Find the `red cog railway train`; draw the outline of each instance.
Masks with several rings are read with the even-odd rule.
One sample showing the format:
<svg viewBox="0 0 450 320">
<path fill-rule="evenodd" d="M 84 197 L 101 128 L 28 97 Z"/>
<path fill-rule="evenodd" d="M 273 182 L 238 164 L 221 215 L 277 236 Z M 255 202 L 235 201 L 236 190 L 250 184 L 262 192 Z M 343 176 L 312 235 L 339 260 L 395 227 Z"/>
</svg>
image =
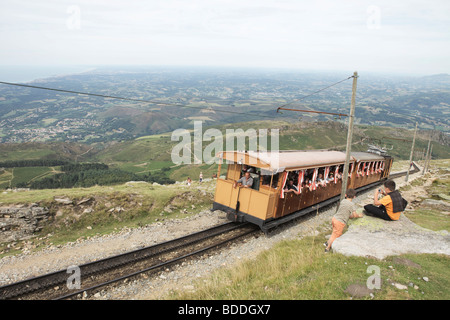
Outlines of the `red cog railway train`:
<svg viewBox="0 0 450 320">
<path fill-rule="evenodd" d="M 313 150 L 315 151 L 295 151 L 261 152 L 245 151 L 219 152 L 218 157 L 226 161 L 227 169 L 226 174 L 221 173 L 222 164 L 219 165 L 219 172 L 213 206 L 214 210 L 220 209 L 227 212 L 227 218 L 232 221 L 243 222 L 249 222 L 257 225 L 265 232 L 280 224 L 316 210 L 318 206 L 322 207 L 333 203 L 340 197 L 342 182 L 342 176 L 345 159 L 345 153 L 337 151 Z M 393 157 L 364 152 L 352 152 L 350 159 L 348 182 L 348 188 L 359 190 L 367 189 L 387 179 L 391 169 Z M 254 182 L 248 188 L 235 186 L 235 182 L 243 176 L 247 171 Z"/>
</svg>

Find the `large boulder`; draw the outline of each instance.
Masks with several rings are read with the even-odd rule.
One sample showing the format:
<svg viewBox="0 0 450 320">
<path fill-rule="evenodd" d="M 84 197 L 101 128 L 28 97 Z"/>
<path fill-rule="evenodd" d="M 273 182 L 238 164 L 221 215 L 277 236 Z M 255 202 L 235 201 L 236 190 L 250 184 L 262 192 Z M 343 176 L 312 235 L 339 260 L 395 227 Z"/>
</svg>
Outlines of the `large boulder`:
<svg viewBox="0 0 450 320">
<path fill-rule="evenodd" d="M 433 253 L 450 255 L 450 235 L 446 230 L 440 231 L 432 231 L 421 227 L 415 224 L 402 214 L 398 221 L 387 221 L 377 218 L 366 216 L 362 218 L 350 220 L 347 232 L 333 242 L 332 248 L 334 253 L 335 252 L 351 256 L 368 256 L 383 259 L 388 256 L 410 253 Z"/>
</svg>

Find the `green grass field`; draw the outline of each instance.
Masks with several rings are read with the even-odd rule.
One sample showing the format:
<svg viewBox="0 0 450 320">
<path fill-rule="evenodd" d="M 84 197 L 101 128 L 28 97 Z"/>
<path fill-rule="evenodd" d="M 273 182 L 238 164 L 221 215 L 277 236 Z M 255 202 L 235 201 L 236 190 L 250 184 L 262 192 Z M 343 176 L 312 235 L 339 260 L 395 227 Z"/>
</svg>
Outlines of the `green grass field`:
<svg viewBox="0 0 450 320">
<path fill-rule="evenodd" d="M 0 189 L 12 188 L 16 187 L 20 184 L 26 183 L 25 184 L 41 179 L 45 178 L 60 172 L 59 169 L 61 167 L 19 167 L 15 168 L 6 168 L 0 171 Z"/>
<path fill-rule="evenodd" d="M 13 169 L 11 168 L 7 169 L 0 169 L 0 189 L 5 188 L 7 188 L 11 186 L 11 180 L 13 179 L 13 175 L 12 173 Z"/>
<path fill-rule="evenodd" d="M 352 284 L 366 285 L 367 279 L 373 273 L 368 273 L 368 267 L 372 265 L 379 267 L 382 282 L 381 289 L 373 291 L 373 299 L 380 300 L 435 300 L 448 300 L 450 296 L 450 270 L 448 266 L 450 258 L 446 256 L 436 255 L 408 255 L 400 256 L 420 265 L 420 269 L 406 266 L 400 263 L 393 256 L 381 261 L 373 258 L 349 257 L 339 254 L 324 254 L 322 244 L 325 240 L 324 234 L 314 237 L 309 237 L 299 240 L 282 241 L 273 248 L 262 253 L 255 259 L 246 261 L 225 269 L 218 270 L 206 279 L 199 279 L 195 287 L 195 292 L 174 291 L 168 299 L 199 300 L 271 300 L 346 300 L 350 298 L 349 294 L 345 293 L 346 288 Z M 398 283 L 408 286 L 408 290 L 399 290 L 391 284 Z M 429 278 L 429 283 L 423 280 L 424 275 Z M 409 287 L 410 282 L 419 288 Z M 371 299 L 370 295 L 360 299 Z"/>
<path fill-rule="evenodd" d="M 53 170 L 49 167 L 17 167 L 19 168 L 14 168 L 14 173 L 13 171 L 14 177 L 11 183 L 13 187 L 17 186 L 17 184 L 22 183 L 27 183 L 33 180 L 35 180 L 43 177 L 48 175 Z"/>
<path fill-rule="evenodd" d="M 428 229 L 436 231 L 443 230 L 450 232 L 450 219 L 448 213 L 438 209 L 439 208 L 432 208 L 421 205 L 412 212 L 404 213 L 410 220 L 419 225 Z M 431 185 L 425 188 L 428 195 L 430 195 L 431 199 L 438 200 L 442 200 L 446 197 L 450 197 L 450 189 L 449 164 L 449 160 L 439 160 L 431 162 L 430 167 L 434 170 L 438 171 L 439 178 L 435 179 L 431 184 Z M 424 183 L 425 177 L 412 182 L 411 185 Z"/>
</svg>

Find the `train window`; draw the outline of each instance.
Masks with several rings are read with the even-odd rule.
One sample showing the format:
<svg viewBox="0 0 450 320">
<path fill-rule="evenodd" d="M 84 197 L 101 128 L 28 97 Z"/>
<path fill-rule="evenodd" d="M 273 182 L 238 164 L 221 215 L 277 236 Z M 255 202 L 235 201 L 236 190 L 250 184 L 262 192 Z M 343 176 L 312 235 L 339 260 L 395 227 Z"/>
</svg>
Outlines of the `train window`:
<svg viewBox="0 0 450 320">
<path fill-rule="evenodd" d="M 271 181 L 272 183 L 271 187 L 275 189 L 277 188 L 277 186 L 279 179 L 279 173 L 274 174 L 273 175 L 271 171 L 266 171 L 268 170 L 261 169 L 260 173 L 261 185 L 268 187 L 270 187 Z"/>
<path fill-rule="evenodd" d="M 227 169 L 226 178 L 228 180 L 236 180 L 240 178 L 241 165 L 237 164 L 229 164 Z M 221 174 L 222 176 L 222 173 Z"/>
<path fill-rule="evenodd" d="M 357 177 L 358 177 L 362 175 L 362 164 L 360 161 L 357 166 Z"/>
<path fill-rule="evenodd" d="M 305 180 L 309 183 L 311 180 L 312 182 L 314 171 L 314 169 L 309 169 L 307 170 L 306 171 L 305 176 Z"/>
<path fill-rule="evenodd" d="M 289 171 L 288 174 L 287 181 L 292 180 L 293 180 L 294 185 L 297 185 L 298 183 L 298 172 L 296 171 Z"/>
<path fill-rule="evenodd" d="M 324 167 L 318 169 L 318 172 L 316 180 L 317 186 L 324 187 L 326 184 L 324 179 L 324 175 L 325 169 Z"/>
<path fill-rule="evenodd" d="M 272 184 L 272 188 L 275 188 L 276 190 L 278 183 L 279 177 L 279 173 L 275 173 L 277 174 L 273 175 Z"/>
<path fill-rule="evenodd" d="M 266 185 L 269 186 L 270 184 L 271 179 L 271 175 L 263 175 L 262 178 L 262 185 Z"/>
<path fill-rule="evenodd" d="M 341 179 L 342 179 L 344 169 L 344 165 L 340 165 L 339 167 L 338 174 L 338 178 Z"/>
<path fill-rule="evenodd" d="M 227 179 L 228 169 L 228 165 L 222 165 L 220 169 L 220 174 L 219 178 L 222 179 Z"/>
</svg>

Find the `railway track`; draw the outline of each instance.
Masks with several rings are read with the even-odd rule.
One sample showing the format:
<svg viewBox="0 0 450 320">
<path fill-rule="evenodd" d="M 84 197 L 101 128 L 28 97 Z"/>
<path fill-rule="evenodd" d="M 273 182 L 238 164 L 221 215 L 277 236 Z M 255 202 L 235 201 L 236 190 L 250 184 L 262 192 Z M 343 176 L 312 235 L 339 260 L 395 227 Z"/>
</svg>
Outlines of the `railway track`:
<svg viewBox="0 0 450 320">
<path fill-rule="evenodd" d="M 182 237 L 165 242 L 78 266 L 80 287 L 75 289 L 67 283 L 72 273 L 67 269 L 35 277 L 0 287 L 0 299 L 25 299 L 30 300 L 37 299 L 41 300 L 56 299 L 77 299 L 84 296 L 88 293 L 93 293 L 107 286 L 144 273 L 155 272 L 165 267 L 225 245 L 237 239 L 261 230 L 252 224 L 237 224 L 230 222 Z M 294 214 L 278 220 L 284 220 L 283 224 L 314 211 L 324 208 L 335 203 L 339 200 L 339 195 L 312 207 L 301 210 L 298 215 Z M 363 191 L 377 186 L 384 181 L 380 181 L 358 189 L 358 191 Z M 389 178 L 396 178 L 406 175 L 406 171 L 391 174 Z M 420 170 L 414 162 L 414 170 L 409 171 L 412 175 Z M 267 233 L 271 229 L 269 223 L 263 231 Z"/>
<path fill-rule="evenodd" d="M 75 299 L 97 291 L 106 286 L 111 285 L 125 279 L 139 275 L 143 273 L 156 272 L 168 266 L 225 245 L 237 239 L 253 233 L 260 230 L 253 225 L 245 224 L 226 223 L 218 226 L 155 245 L 118 255 L 51 273 L 35 277 L 0 287 L 0 299 L 24 299 L 28 300 Z M 72 276 L 72 270 L 76 270 L 79 275 L 79 285 L 78 289 Z"/>
</svg>

